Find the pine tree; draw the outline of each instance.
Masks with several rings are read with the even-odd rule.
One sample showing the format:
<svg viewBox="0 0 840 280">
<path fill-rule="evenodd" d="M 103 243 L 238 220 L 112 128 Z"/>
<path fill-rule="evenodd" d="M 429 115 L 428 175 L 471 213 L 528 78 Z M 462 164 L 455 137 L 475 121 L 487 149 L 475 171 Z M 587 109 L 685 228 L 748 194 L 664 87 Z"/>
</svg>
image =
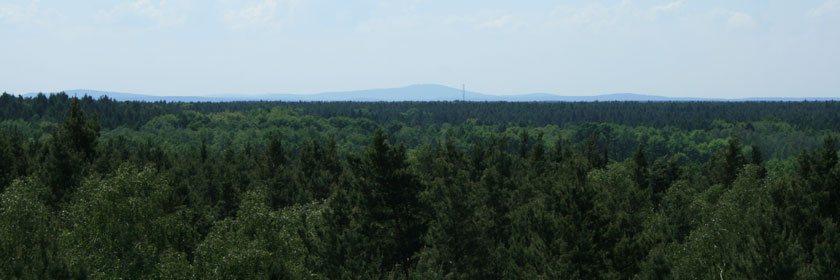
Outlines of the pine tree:
<svg viewBox="0 0 840 280">
<path fill-rule="evenodd" d="M 550 156 L 552 161 L 558 163 L 564 160 L 564 153 L 566 152 L 564 149 L 564 143 L 562 136 L 558 136 L 557 140 L 555 142 L 553 149 L 551 149 L 551 156 Z"/>
<path fill-rule="evenodd" d="M 208 157 L 208 153 L 206 139 L 202 138 L 201 143 L 199 155 L 200 162 L 204 163 L 205 162 L 207 161 Z"/>
<path fill-rule="evenodd" d="M 819 150 L 819 154 L 815 155 L 817 162 L 815 168 L 817 173 L 824 176 L 838 163 L 837 144 L 837 140 L 831 136 L 825 138 L 822 148 Z"/>
<path fill-rule="evenodd" d="M 527 155 L 530 148 L 530 137 L 527 131 L 524 128 L 520 134 L 519 151 L 519 153 L 520 157 L 525 158 Z"/>
<path fill-rule="evenodd" d="M 649 170 L 649 182 L 653 197 L 652 197 L 654 205 L 658 205 L 662 198 L 665 196 L 672 184 L 681 178 L 682 174 L 678 161 L 674 158 L 667 158 L 663 156 L 655 161 Z"/>
<path fill-rule="evenodd" d="M 751 148 L 752 149 L 751 154 L 751 158 L 750 162 L 751 164 L 760 165 L 763 163 L 763 157 L 760 148 L 756 145 L 752 145 Z"/>
<path fill-rule="evenodd" d="M 530 156 L 530 164 L 533 170 L 538 174 L 542 174 L 545 170 L 546 156 L 545 145 L 543 139 L 543 132 L 540 132 L 537 137 L 531 151 Z"/>
<path fill-rule="evenodd" d="M 269 139 L 269 143 L 266 152 L 266 166 L 270 173 L 275 172 L 282 166 L 286 164 L 287 158 L 283 145 L 282 141 L 282 137 L 279 135 L 272 135 Z"/>
<path fill-rule="evenodd" d="M 731 186 L 746 163 L 746 160 L 743 154 L 740 141 L 737 138 L 733 137 L 729 139 L 727 148 L 723 153 L 723 162 L 718 171 L 722 177 L 721 183 L 727 186 Z"/>
<path fill-rule="evenodd" d="M 649 175 L 648 162 L 646 158 L 645 148 L 644 143 L 640 143 L 639 147 L 633 157 L 633 165 L 632 171 L 633 179 L 637 186 L 641 189 L 647 189 L 649 185 Z"/>
<path fill-rule="evenodd" d="M 390 272 L 397 272 L 406 277 L 416 261 L 412 256 L 421 249 L 422 234 L 426 232 L 427 215 L 418 197 L 423 188 L 418 178 L 410 172 L 406 158 L 405 149 L 402 145 L 394 147 L 387 143 L 387 137 L 381 129 L 377 129 L 372 141 L 360 157 L 352 156 L 348 159 L 352 172 L 342 175 L 340 185 L 332 196 L 329 206 L 330 210 L 325 212 L 324 218 L 327 225 L 322 234 L 331 236 L 322 236 L 326 241 L 319 251 L 323 258 L 333 261 L 324 268 L 329 278 L 346 277 L 350 275 L 365 278 Z M 369 268 L 377 268 L 371 272 Z"/>
<path fill-rule="evenodd" d="M 40 175 L 51 188 L 52 192 L 51 202 L 55 204 L 66 200 L 85 175 L 89 164 L 94 159 L 96 140 L 99 134 L 99 125 L 95 118 L 85 116 L 77 98 L 72 98 L 64 122 L 59 126 L 52 139 L 46 146 L 44 163 L 40 170 Z"/>
<path fill-rule="evenodd" d="M 29 161 L 22 145 L 22 136 L 17 128 L 9 128 L 11 129 L 6 129 L 0 137 L 0 193 L 15 179 L 25 174 Z"/>
<path fill-rule="evenodd" d="M 67 115 L 64 120 L 64 122 L 59 129 L 58 139 L 66 144 L 68 148 L 75 152 L 80 153 L 85 161 L 90 161 L 94 156 L 95 151 L 96 139 L 99 135 L 99 125 L 95 117 L 86 116 L 82 109 L 78 98 L 71 99 Z"/>
<path fill-rule="evenodd" d="M 751 157 L 749 163 L 752 164 L 759 166 L 759 170 L 758 173 L 760 177 L 760 178 L 764 178 L 766 176 L 767 172 L 763 164 L 763 157 L 760 148 L 756 145 L 752 145 L 751 148 Z"/>
<path fill-rule="evenodd" d="M 281 208 L 295 203 L 296 190 L 292 180 L 295 170 L 289 167 L 288 158 L 280 135 L 271 135 L 269 139 L 268 147 L 265 150 L 265 162 L 262 176 L 266 181 L 268 192 L 270 205 L 274 208 Z"/>
<path fill-rule="evenodd" d="M 43 120 L 44 114 L 48 108 L 48 101 L 46 97 L 43 93 L 38 93 L 34 99 L 33 102 L 33 109 L 34 113 L 38 115 L 38 117 L 42 118 Z"/>
</svg>

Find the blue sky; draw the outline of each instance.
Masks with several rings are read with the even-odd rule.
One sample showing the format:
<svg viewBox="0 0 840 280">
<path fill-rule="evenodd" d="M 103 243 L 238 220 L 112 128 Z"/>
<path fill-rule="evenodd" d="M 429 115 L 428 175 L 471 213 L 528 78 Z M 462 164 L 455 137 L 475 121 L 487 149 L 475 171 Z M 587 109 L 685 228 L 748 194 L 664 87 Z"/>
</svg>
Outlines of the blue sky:
<svg viewBox="0 0 840 280">
<path fill-rule="evenodd" d="M 541 92 L 565 95 L 590 95 L 626 92 L 672 96 L 713 97 L 840 97 L 840 0 L 780 1 L 776 0 L 574 1 L 438 1 L 416 0 L 395 1 L 247 0 L 199 0 L 38 1 L 0 0 L 0 91 L 22 93 L 82 88 L 161 95 L 303 93 L 393 87 L 424 83 L 434 83 L 494 94 L 513 94 Z"/>
</svg>

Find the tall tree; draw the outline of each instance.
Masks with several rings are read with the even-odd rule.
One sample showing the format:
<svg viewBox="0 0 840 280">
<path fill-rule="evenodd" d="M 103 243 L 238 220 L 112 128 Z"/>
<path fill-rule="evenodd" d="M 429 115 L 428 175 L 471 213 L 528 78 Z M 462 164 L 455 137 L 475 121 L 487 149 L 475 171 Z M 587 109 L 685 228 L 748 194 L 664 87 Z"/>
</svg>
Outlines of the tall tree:
<svg viewBox="0 0 840 280">
<path fill-rule="evenodd" d="M 96 140 L 99 134 L 99 126 L 96 118 L 86 116 L 77 98 L 71 98 L 66 118 L 55 132 L 51 140 L 47 145 L 45 159 L 40 171 L 41 175 L 52 189 L 52 203 L 64 201 L 84 176 L 90 162 L 94 159 Z"/>
<path fill-rule="evenodd" d="M 404 146 L 393 146 L 387 143 L 387 137 L 381 129 L 377 129 L 371 143 L 360 157 L 350 159 L 352 176 L 344 175 L 340 186 L 330 202 L 331 211 L 324 213 L 328 231 L 339 237 L 328 242 L 328 259 L 340 261 L 337 268 L 327 269 L 329 277 L 334 278 L 350 275 L 363 275 L 371 272 L 357 271 L 359 262 L 378 266 L 378 273 L 393 271 L 407 275 L 415 262 L 414 254 L 420 250 L 422 234 L 426 232 L 426 214 L 419 199 L 419 195 L 423 188 L 419 180 L 408 168 Z M 343 260 L 331 255 L 335 252 L 351 252 L 356 255 L 342 255 L 342 258 L 355 258 Z"/>
<path fill-rule="evenodd" d="M 724 172 L 724 184 L 728 186 L 732 184 L 735 180 L 746 162 L 746 160 L 742 152 L 740 140 L 734 137 L 731 137 L 728 142 L 728 146 L 724 153 L 724 160 L 725 160 L 723 172 Z"/>
<path fill-rule="evenodd" d="M 649 182 L 653 197 L 652 198 L 655 205 L 659 205 L 660 200 L 664 197 L 666 193 L 673 183 L 680 179 L 682 175 L 682 171 L 677 160 L 674 158 L 661 157 L 655 161 L 650 169 L 649 176 Z"/>
<path fill-rule="evenodd" d="M 528 134 L 527 130 L 523 129 L 520 134 L 519 151 L 519 155 L 523 158 L 527 156 L 531 146 L 529 132 Z"/>
<path fill-rule="evenodd" d="M 648 188 L 649 184 L 649 172 L 644 143 L 640 143 L 640 144 L 636 152 L 633 156 L 632 172 L 633 178 L 639 188 L 644 189 Z"/>
<path fill-rule="evenodd" d="M 763 162 L 763 156 L 760 149 L 758 145 L 752 145 L 751 148 L 751 158 L 749 163 L 757 165 L 761 165 Z"/>
<path fill-rule="evenodd" d="M 25 174 L 28 164 L 29 159 L 22 144 L 23 140 L 18 128 L 12 128 L 10 129 L 6 129 L 0 137 L 0 193 L 15 179 Z"/>
<path fill-rule="evenodd" d="M 727 143 L 727 147 L 718 153 L 714 154 L 707 164 L 706 174 L 712 184 L 720 184 L 726 186 L 731 186 L 743 168 L 747 161 L 743 154 L 740 141 L 734 137 L 730 137 Z"/>
</svg>

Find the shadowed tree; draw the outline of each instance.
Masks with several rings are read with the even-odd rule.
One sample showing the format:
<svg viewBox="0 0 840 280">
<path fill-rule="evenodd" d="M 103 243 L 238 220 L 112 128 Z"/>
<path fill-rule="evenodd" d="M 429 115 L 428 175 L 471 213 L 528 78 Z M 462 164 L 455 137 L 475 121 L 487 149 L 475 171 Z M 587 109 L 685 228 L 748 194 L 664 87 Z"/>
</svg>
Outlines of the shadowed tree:
<svg viewBox="0 0 840 280">
<path fill-rule="evenodd" d="M 642 189 L 647 189 L 649 185 L 649 175 L 648 162 L 645 153 L 645 148 L 644 143 L 641 143 L 633 157 L 632 171 L 633 179 L 638 187 Z"/>
<path fill-rule="evenodd" d="M 381 129 L 377 129 L 372 141 L 361 156 L 349 158 L 349 164 L 352 174 L 345 173 L 329 204 L 330 211 L 325 211 L 325 220 L 327 227 L 323 233 L 329 235 L 322 253 L 326 259 L 335 261 L 326 268 L 327 276 L 331 278 L 355 277 L 364 278 L 391 272 L 407 275 L 416 261 L 413 256 L 421 247 L 421 237 L 426 231 L 426 215 L 419 200 L 419 195 L 423 188 L 418 178 L 409 170 L 404 147 L 391 145 L 386 142 L 387 137 Z"/>
<path fill-rule="evenodd" d="M 96 140 L 99 134 L 99 125 L 95 118 L 86 116 L 77 98 L 72 98 L 64 121 L 57 129 L 46 147 L 45 152 L 44 164 L 41 166 L 40 173 L 42 177 L 51 188 L 52 192 L 51 202 L 56 203 L 64 201 L 85 175 L 89 163 L 94 159 Z"/>
</svg>

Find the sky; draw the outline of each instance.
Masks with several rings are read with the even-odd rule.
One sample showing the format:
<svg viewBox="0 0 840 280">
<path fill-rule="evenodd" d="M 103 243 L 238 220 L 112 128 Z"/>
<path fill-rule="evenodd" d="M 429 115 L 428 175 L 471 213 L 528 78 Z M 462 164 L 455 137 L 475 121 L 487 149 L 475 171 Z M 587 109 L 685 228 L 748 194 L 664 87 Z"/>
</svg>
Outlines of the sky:
<svg viewBox="0 0 840 280">
<path fill-rule="evenodd" d="M 808 0 L 542 1 L 474 0 L 452 1 L 410 0 L 399 1 L 377 0 L 134 0 L 96 1 L 0 0 L 0 91 L 19 94 L 77 89 L 90 89 L 158 95 L 214 95 L 221 94 L 310 93 L 396 87 L 418 84 L 439 84 L 491 94 L 549 93 L 563 95 L 592 95 L 616 93 L 633 93 L 683 97 L 739 98 L 744 97 L 840 97 L 840 0 Z"/>
</svg>

